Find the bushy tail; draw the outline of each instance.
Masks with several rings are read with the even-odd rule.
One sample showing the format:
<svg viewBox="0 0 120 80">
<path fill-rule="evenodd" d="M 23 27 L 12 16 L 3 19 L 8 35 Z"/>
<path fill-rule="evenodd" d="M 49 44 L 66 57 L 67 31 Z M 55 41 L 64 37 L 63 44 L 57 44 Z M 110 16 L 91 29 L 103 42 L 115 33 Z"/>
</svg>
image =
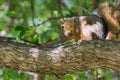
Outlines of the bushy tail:
<svg viewBox="0 0 120 80">
<path fill-rule="evenodd" d="M 112 2 L 106 2 L 102 3 L 99 7 L 99 8 L 98 12 L 105 23 L 108 29 L 108 33 L 114 34 L 116 36 L 120 31 L 120 3 Z M 108 37 L 110 37 L 109 35 Z"/>
</svg>

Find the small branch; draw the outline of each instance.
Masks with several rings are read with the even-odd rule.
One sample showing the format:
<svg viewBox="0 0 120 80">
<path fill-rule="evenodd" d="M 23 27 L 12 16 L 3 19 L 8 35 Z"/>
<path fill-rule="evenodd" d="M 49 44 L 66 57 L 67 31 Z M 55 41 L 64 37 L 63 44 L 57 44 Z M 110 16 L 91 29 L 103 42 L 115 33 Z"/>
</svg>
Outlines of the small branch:
<svg viewBox="0 0 120 80">
<path fill-rule="evenodd" d="M 61 37 L 52 41 L 47 42 L 42 44 L 40 44 L 30 41 L 26 39 L 22 39 L 20 40 L 26 43 L 33 44 L 40 47 L 51 47 L 56 44 L 61 43 L 62 43 L 68 40 L 68 37 L 64 36 L 61 36 Z M 6 41 L 15 41 L 16 39 L 17 38 L 5 37 L 0 36 L 0 40 L 1 42 Z"/>
<path fill-rule="evenodd" d="M 16 41 L 16 38 L 8 37 L 4 37 L 0 36 L 0 40 L 1 42 L 6 41 Z M 21 41 L 30 43 L 31 44 L 37 44 L 33 42 L 25 39 L 21 39 Z"/>
<path fill-rule="evenodd" d="M 35 10 L 34 5 L 34 0 L 30 0 L 31 7 L 30 5 L 31 11 L 31 15 L 33 24 L 34 26 L 34 17 L 35 13 L 34 8 Z"/>
<path fill-rule="evenodd" d="M 71 16 L 64 16 L 62 17 L 55 17 L 49 18 L 46 20 L 37 25 L 38 26 L 39 26 L 46 23 L 47 22 L 51 20 L 58 20 L 62 18 L 67 18 Z"/>
<path fill-rule="evenodd" d="M 61 43 L 62 43 L 68 40 L 68 37 L 64 36 L 61 36 L 61 37 L 52 41 L 47 42 L 43 44 L 42 45 L 46 47 L 49 47 L 56 44 Z"/>
<path fill-rule="evenodd" d="M 13 11 L 14 9 L 14 5 L 12 0 L 8 0 L 8 11 Z M 14 21 L 14 17 L 12 16 L 10 16 L 10 20 L 8 24 L 9 29 L 11 29 L 13 27 Z"/>
<path fill-rule="evenodd" d="M 84 8 L 82 8 L 84 16 L 85 14 L 89 15 L 92 15 L 92 13 L 86 9 Z"/>
</svg>

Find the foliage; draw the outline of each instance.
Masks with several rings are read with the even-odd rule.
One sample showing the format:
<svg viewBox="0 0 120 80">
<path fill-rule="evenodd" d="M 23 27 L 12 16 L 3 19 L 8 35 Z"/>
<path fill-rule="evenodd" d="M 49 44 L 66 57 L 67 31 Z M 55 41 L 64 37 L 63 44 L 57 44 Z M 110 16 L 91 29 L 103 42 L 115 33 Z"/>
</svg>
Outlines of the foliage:
<svg viewBox="0 0 120 80">
<path fill-rule="evenodd" d="M 59 80 L 77 80 L 75 79 L 82 80 L 95 80 L 96 78 L 96 74 L 98 74 L 97 77 L 97 78 L 101 79 L 100 78 L 104 80 L 112 80 L 112 76 L 113 78 L 111 71 L 103 69 L 98 69 L 96 73 L 96 71 L 97 70 L 90 70 L 83 72 L 85 71 L 79 72 L 75 72 L 71 74 L 67 74 L 60 78 L 62 79 Z M 0 69 L 0 80 L 32 80 L 33 78 L 33 77 L 24 73 L 18 73 L 18 72 L 11 69 L 5 68 L 4 69 Z M 56 76 L 54 75 L 46 75 L 45 80 L 58 80 Z"/>
<path fill-rule="evenodd" d="M 80 72 L 76 72 L 71 74 L 67 74 L 60 78 L 62 79 L 59 80 L 97 80 L 95 79 L 100 80 L 112 80 L 112 76 L 113 77 L 110 71 L 105 69 L 98 69 L 97 71 L 95 70 L 89 70 Z M 47 75 L 45 79 L 46 80 L 57 80 L 57 78 L 53 75 Z M 98 74 L 98 75 L 97 76 L 97 74 Z"/>
<path fill-rule="evenodd" d="M 35 0 L 31 1 L 27 0 L 19 0 L 21 1 L 15 0 L 8 0 L 6 3 L 6 0 L 2 0 L 2 2 L 0 2 L 1 5 L 0 10 L 0 29 L 1 31 L 4 30 L 8 33 L 5 35 L 11 37 L 15 37 L 18 39 L 23 39 L 23 38 L 33 42 L 42 43 L 48 41 L 55 40 L 53 39 L 59 38 L 60 33 L 59 26 L 57 22 L 58 19 L 59 21 L 62 17 L 66 17 L 73 16 L 82 15 L 82 7 L 83 9 L 86 5 L 87 6 L 90 11 L 92 9 L 92 4 L 91 1 L 87 0 L 85 1 L 87 2 L 85 6 L 84 4 L 83 6 L 84 1 L 80 0 L 73 1 L 69 0 L 49 0 Z M 48 21 L 43 24 L 42 24 L 41 23 L 45 21 L 46 21 L 47 19 Z M 49 18 L 54 18 L 49 20 L 48 20 L 48 19 Z M 91 7 L 88 7 L 87 4 L 90 6 L 91 6 Z M 12 27 L 10 26 L 8 25 L 12 25 Z M 8 2 L 11 1 L 12 3 Z M 51 5 L 52 4 L 54 5 Z M 10 5 L 12 6 L 9 6 Z M 54 19 L 55 18 L 57 19 Z"/>
<path fill-rule="evenodd" d="M 0 69 L 0 80 L 33 80 L 33 77 L 29 75 L 22 73 L 18 73 L 18 72 L 11 69 L 5 68 L 4 69 Z"/>
<path fill-rule="evenodd" d="M 92 10 L 92 0 L 1 0 L 0 3 L 0 36 L 2 36 L 13 37 L 17 39 L 15 40 L 21 42 L 23 38 L 24 39 L 37 43 L 42 43 L 53 40 L 60 37 L 61 33 L 60 34 L 60 29 L 58 24 L 58 20 L 64 19 L 66 17 L 74 16 L 83 15 L 83 10 L 81 9 L 85 8 L 89 11 L 91 12 Z M 33 79 L 29 76 L 25 74 L 20 74 L 17 72 L 10 69 L 4 68 L 5 69 L 0 69 L 0 80 L 29 80 Z M 75 80 L 75 78 L 80 78 L 80 80 L 94 80 L 95 78 L 96 73 L 95 70 L 88 70 L 90 71 L 80 72 L 76 72 L 72 74 L 68 74 L 61 78 L 63 80 Z M 105 80 L 111 80 L 111 71 L 107 70 L 101 70 L 101 69 L 98 71 L 99 75 L 97 76 L 101 77 L 105 77 Z M 45 80 L 56 80 L 56 77 L 53 75 L 46 75 L 46 76 Z M 101 2 L 105 0 L 100 0 Z M 111 1 L 109 0 L 108 0 L 106 1 Z"/>
</svg>

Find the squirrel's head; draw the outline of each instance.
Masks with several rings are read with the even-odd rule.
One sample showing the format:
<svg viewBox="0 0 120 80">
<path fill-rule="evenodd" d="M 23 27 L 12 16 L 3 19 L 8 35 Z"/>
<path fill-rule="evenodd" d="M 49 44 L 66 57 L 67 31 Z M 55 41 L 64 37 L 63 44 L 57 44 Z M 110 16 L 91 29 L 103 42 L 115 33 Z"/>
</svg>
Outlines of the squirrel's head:
<svg viewBox="0 0 120 80">
<path fill-rule="evenodd" d="M 64 24 L 61 24 L 61 28 L 65 36 L 69 37 L 70 39 L 73 35 L 74 28 L 74 24 L 69 21 L 65 21 L 67 22 L 64 22 Z"/>
<path fill-rule="evenodd" d="M 61 29 L 65 36 L 69 37 L 71 39 L 75 39 L 77 35 L 75 35 L 80 33 L 78 33 L 79 31 L 76 27 L 75 22 L 75 18 L 70 18 L 70 19 L 64 22 L 62 22 L 60 23 Z"/>
</svg>

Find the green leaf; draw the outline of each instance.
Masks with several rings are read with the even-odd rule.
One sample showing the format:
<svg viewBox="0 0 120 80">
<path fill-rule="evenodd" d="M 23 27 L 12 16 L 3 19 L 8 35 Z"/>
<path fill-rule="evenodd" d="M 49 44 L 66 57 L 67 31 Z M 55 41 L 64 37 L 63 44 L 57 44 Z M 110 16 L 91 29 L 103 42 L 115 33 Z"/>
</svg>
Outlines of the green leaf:
<svg viewBox="0 0 120 80">
<path fill-rule="evenodd" d="M 15 79 L 16 77 L 16 79 L 20 77 L 17 71 L 15 71 L 11 70 L 10 73 L 10 77 L 11 79 Z"/>
<path fill-rule="evenodd" d="M 73 76 L 69 75 L 65 75 L 64 78 L 64 80 L 73 80 Z"/>
<path fill-rule="evenodd" d="M 15 11 L 9 11 L 5 14 L 10 17 L 16 16 L 15 15 Z"/>
<path fill-rule="evenodd" d="M 56 80 L 58 79 L 54 76 L 56 75 L 46 75 L 45 78 L 45 80 Z"/>
<path fill-rule="evenodd" d="M 33 40 L 34 42 L 38 43 L 39 42 L 39 38 L 38 35 L 34 35 Z"/>
<path fill-rule="evenodd" d="M 24 30 L 24 27 L 23 27 L 19 25 L 15 27 L 15 30 L 18 31 Z"/>
<path fill-rule="evenodd" d="M 58 36 L 59 35 L 55 32 L 52 32 L 51 36 L 51 40 L 53 40 L 57 38 Z"/>
<path fill-rule="evenodd" d="M 21 39 L 25 37 L 26 31 L 27 30 L 24 30 L 20 32 L 19 37 Z"/>
</svg>

